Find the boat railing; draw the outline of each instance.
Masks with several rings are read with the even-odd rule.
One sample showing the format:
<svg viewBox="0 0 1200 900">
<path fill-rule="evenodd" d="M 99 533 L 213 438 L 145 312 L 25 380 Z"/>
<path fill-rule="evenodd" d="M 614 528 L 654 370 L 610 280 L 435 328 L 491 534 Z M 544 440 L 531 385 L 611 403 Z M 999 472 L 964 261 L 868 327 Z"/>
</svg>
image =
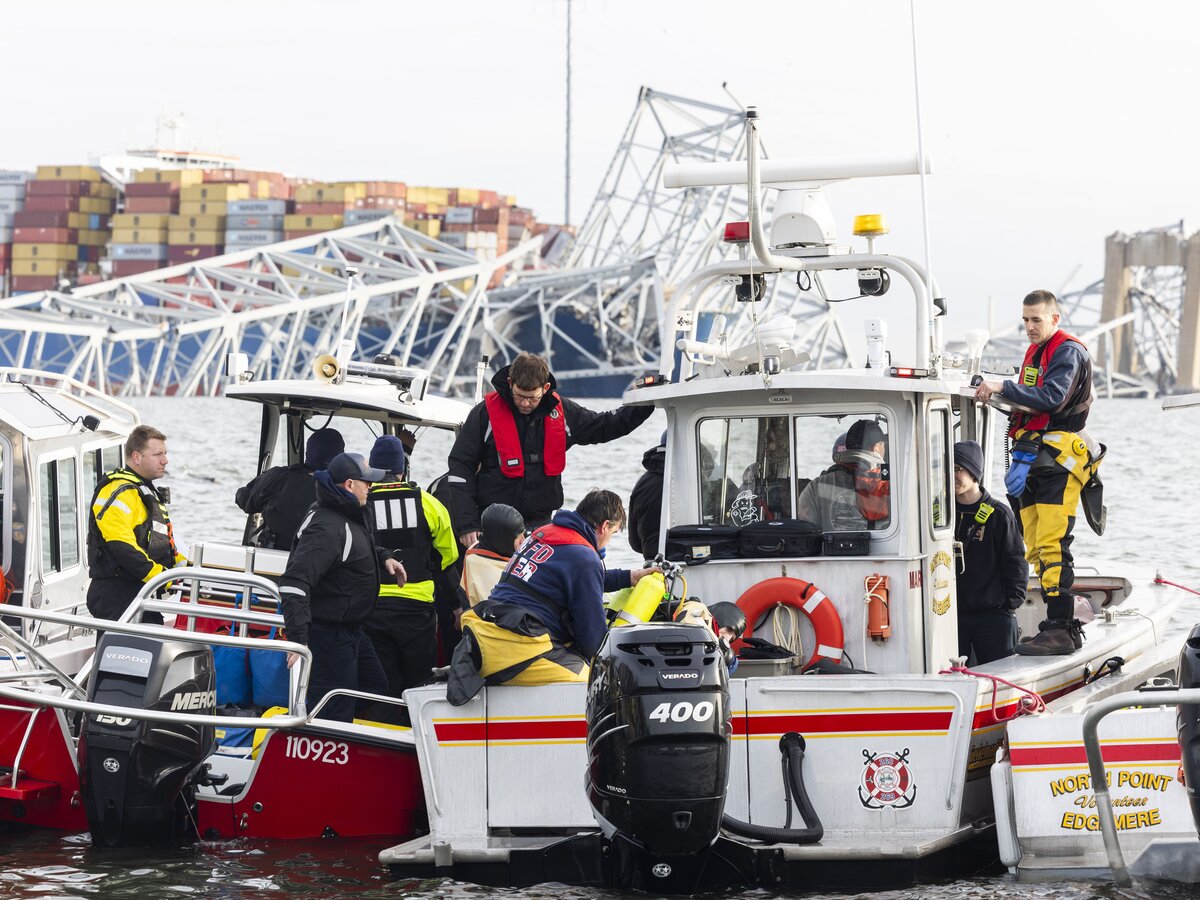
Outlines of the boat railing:
<svg viewBox="0 0 1200 900">
<path fill-rule="evenodd" d="M 14 608 L 7 615 L 64 625 L 97 628 L 116 633 L 162 640 L 266 650 L 296 654 L 298 658 L 292 680 L 292 695 L 288 713 L 270 717 L 209 715 L 192 712 L 153 710 L 99 703 L 36 691 L 36 685 L 50 680 L 52 664 L 34 648 L 30 647 L 40 669 L 25 673 L 25 681 L 0 680 L 0 696 L 27 705 L 53 707 L 67 711 L 99 715 L 117 715 L 128 718 L 157 722 L 184 723 L 227 728 L 282 729 L 293 728 L 306 724 L 310 718 L 305 712 L 304 701 L 311 670 L 311 653 L 306 646 L 288 641 L 220 634 L 204 634 L 163 626 L 120 621 L 104 620 L 45 610 Z M 254 624 L 275 625 L 282 623 L 282 616 L 236 610 L 222 610 L 222 618 Z M 177 601 L 156 600 L 143 603 L 142 609 L 185 617 L 195 609 Z"/>
<path fill-rule="evenodd" d="M 1098 701 L 1084 712 L 1082 723 L 1082 734 L 1105 851 L 1114 880 L 1119 886 L 1132 886 L 1132 880 L 1121 849 L 1098 733 L 1099 724 L 1110 713 L 1130 707 L 1148 707 L 1177 706 L 1183 704 L 1200 704 L 1200 688 L 1182 689 L 1173 686 L 1167 687 L 1150 686 L 1136 691 L 1123 693 Z"/>
<path fill-rule="evenodd" d="M 50 386 L 88 402 L 92 405 L 100 408 L 114 417 L 134 422 L 138 421 L 139 415 L 133 407 L 84 382 L 67 375 L 38 369 L 5 366 L 0 368 L 0 373 L 5 381 L 34 380 L 41 385 Z"/>
</svg>

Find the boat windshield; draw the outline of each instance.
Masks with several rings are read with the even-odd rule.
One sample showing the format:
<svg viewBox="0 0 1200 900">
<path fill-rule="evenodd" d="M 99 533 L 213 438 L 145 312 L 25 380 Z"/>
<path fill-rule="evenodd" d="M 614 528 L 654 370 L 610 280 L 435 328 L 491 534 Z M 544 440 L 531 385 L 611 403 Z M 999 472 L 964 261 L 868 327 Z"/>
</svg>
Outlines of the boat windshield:
<svg viewBox="0 0 1200 900">
<path fill-rule="evenodd" d="M 803 519 L 818 525 L 822 531 L 884 530 L 891 519 L 888 436 L 888 419 L 882 411 L 847 414 L 715 417 L 702 420 L 698 428 L 698 456 L 700 520 L 704 523 L 743 526 L 760 520 Z"/>
</svg>

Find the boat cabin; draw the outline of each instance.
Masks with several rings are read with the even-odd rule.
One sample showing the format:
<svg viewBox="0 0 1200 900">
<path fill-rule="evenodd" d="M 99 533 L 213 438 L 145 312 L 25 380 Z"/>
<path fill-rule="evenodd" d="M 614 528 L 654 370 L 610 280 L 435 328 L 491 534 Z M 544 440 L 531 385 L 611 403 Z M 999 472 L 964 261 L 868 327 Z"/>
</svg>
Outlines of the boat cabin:
<svg viewBox="0 0 1200 900">
<path fill-rule="evenodd" d="M 91 497 L 103 474 L 122 465 L 124 441 L 140 420 L 135 409 L 67 376 L 25 369 L 7 368 L 0 370 L 0 553 L 5 581 L 0 588 L 5 603 L 62 612 L 86 614 L 86 553 L 88 510 Z M 65 656 L 54 659 L 73 673 L 91 652 L 91 636 L 82 635 L 56 649 Z M 39 645 L 69 637 L 64 627 L 48 623 L 25 622 L 26 636 Z"/>
</svg>

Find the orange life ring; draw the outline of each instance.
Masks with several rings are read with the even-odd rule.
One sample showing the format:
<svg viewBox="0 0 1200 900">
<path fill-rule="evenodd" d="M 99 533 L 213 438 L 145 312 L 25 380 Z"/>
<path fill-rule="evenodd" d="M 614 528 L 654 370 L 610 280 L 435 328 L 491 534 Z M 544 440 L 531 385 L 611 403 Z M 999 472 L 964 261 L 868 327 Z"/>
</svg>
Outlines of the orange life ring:
<svg viewBox="0 0 1200 900">
<path fill-rule="evenodd" d="M 746 628 L 742 639 L 751 637 L 754 624 L 774 606 L 782 604 L 799 609 L 807 616 L 814 630 L 816 646 L 813 654 L 804 666 L 805 670 L 821 658 L 841 663 L 844 651 L 844 632 L 840 618 L 832 600 L 811 583 L 796 578 L 776 577 L 755 584 L 744 592 L 735 603 L 746 615 Z"/>
</svg>

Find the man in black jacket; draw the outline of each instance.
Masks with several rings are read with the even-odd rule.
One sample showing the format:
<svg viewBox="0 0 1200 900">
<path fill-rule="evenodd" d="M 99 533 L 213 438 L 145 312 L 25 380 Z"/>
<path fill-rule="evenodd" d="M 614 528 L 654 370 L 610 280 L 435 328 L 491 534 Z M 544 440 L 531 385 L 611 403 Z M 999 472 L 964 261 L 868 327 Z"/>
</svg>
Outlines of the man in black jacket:
<svg viewBox="0 0 1200 900">
<path fill-rule="evenodd" d="M 547 522 L 564 501 L 561 474 L 564 469 L 566 450 L 575 445 L 604 443 L 627 435 L 651 415 L 652 407 L 623 407 L 600 414 L 559 396 L 546 361 L 535 354 L 520 353 L 511 365 L 502 369 L 491 379 L 495 390 L 469 412 L 449 456 L 450 509 L 455 533 L 466 548 L 478 539 L 480 513 L 493 503 L 504 503 L 519 510 L 530 528 Z"/>
<path fill-rule="evenodd" d="M 635 485 L 630 496 L 628 515 L 628 537 L 631 548 L 645 560 L 651 560 L 657 555 L 660 541 L 661 521 L 666 452 L 667 431 L 663 431 L 659 444 L 644 453 L 642 463 L 645 470 Z"/>
<path fill-rule="evenodd" d="M 385 695 L 388 683 L 363 625 L 376 606 L 382 569 L 401 586 L 405 579 L 404 567 L 389 552 L 375 546 L 364 512 L 371 484 L 385 479 L 386 473 L 368 466 L 360 454 L 341 453 L 314 475 L 317 505 L 302 522 L 279 584 L 288 640 L 309 646 L 313 658 L 307 701 L 310 711 L 330 690 L 347 688 Z M 323 708 L 321 718 L 350 722 L 353 718 L 355 699 L 340 695 Z"/>
<path fill-rule="evenodd" d="M 344 440 L 339 432 L 331 428 L 321 428 L 313 432 L 308 439 L 303 463 L 269 468 L 236 492 L 235 501 L 241 510 L 249 515 L 262 514 L 263 523 L 256 545 L 265 548 L 289 550 L 299 526 L 315 499 L 313 472 L 326 468 L 333 458 L 344 451 Z"/>
<path fill-rule="evenodd" d="M 955 538 L 963 544 L 964 571 L 957 575 L 959 654 L 981 664 L 1012 655 L 1016 645 L 1018 628 L 1014 612 L 1025 600 L 1028 577 L 1028 565 L 1015 519 L 1007 505 L 995 501 L 979 484 L 983 471 L 983 450 L 976 441 L 961 441 L 954 446 L 956 510 Z"/>
</svg>

